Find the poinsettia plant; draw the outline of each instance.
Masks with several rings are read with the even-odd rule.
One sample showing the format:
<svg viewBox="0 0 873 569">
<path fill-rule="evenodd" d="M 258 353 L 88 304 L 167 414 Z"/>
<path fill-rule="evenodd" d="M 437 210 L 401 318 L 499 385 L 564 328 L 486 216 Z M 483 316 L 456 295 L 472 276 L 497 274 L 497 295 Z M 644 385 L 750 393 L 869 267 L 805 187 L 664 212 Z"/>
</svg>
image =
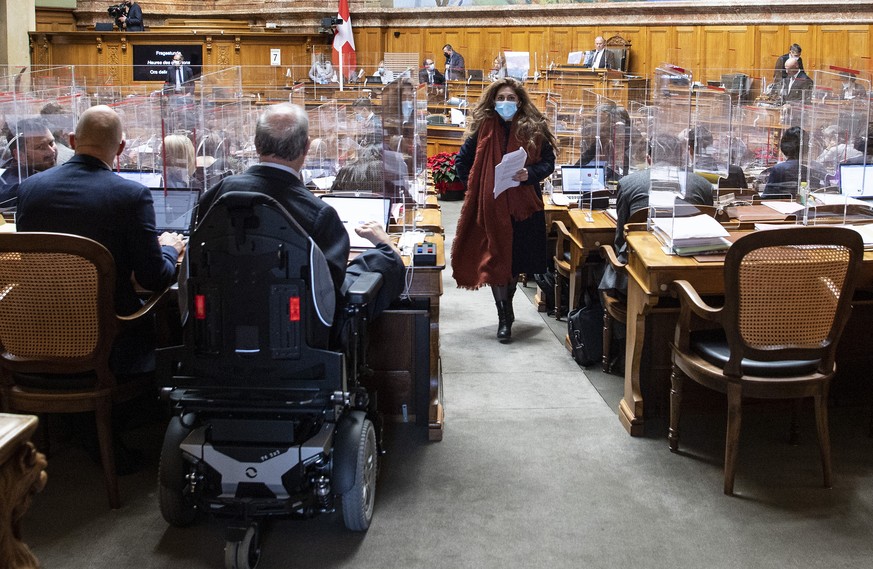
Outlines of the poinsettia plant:
<svg viewBox="0 0 873 569">
<path fill-rule="evenodd" d="M 435 185 L 442 183 L 458 182 L 460 179 L 455 168 L 455 163 L 458 152 L 440 152 L 428 158 L 427 163 L 432 172 L 433 181 Z"/>
</svg>

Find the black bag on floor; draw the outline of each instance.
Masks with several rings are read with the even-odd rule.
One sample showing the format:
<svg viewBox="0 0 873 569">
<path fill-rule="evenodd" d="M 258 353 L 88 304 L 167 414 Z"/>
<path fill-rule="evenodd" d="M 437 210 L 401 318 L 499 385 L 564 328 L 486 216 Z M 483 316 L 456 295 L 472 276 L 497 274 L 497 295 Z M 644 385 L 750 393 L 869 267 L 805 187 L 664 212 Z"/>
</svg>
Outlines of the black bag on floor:
<svg viewBox="0 0 873 569">
<path fill-rule="evenodd" d="M 573 358 L 581 366 L 589 366 L 602 360 L 603 346 L 603 326 L 604 310 L 597 296 L 592 296 L 586 292 L 584 296 L 585 305 L 580 308 L 575 309 L 569 313 L 567 318 L 568 326 L 568 333 Z"/>
<path fill-rule="evenodd" d="M 555 279 L 559 278 L 553 269 L 549 268 L 548 272 L 541 274 L 533 274 L 534 280 L 541 291 L 546 307 L 548 314 L 553 314 L 555 309 L 555 300 L 554 293 Z M 568 307 L 569 297 L 569 286 L 563 286 L 562 293 L 561 306 Z"/>
</svg>

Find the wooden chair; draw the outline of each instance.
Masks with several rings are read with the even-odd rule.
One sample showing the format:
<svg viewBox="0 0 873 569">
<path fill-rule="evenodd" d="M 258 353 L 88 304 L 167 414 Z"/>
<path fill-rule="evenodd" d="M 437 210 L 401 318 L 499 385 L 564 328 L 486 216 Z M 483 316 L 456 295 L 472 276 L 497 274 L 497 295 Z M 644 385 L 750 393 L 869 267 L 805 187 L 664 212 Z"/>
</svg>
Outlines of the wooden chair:
<svg viewBox="0 0 873 569">
<path fill-rule="evenodd" d="M 617 322 L 623 325 L 627 323 L 627 306 L 625 298 L 601 291 L 601 302 L 604 308 L 603 341 L 602 368 L 604 372 L 609 372 L 611 368 L 611 358 L 612 326 Z M 600 245 L 601 253 L 608 265 L 622 278 L 626 278 L 626 263 L 620 261 L 613 245 Z M 648 209 L 644 208 L 635 211 L 629 216 L 627 224 L 645 223 L 648 215 Z"/>
<path fill-rule="evenodd" d="M 567 280 L 569 288 L 568 313 L 576 308 L 581 297 L 582 285 L 583 245 L 575 236 L 570 233 L 563 222 L 557 220 L 552 222 L 552 230 L 556 236 L 555 253 L 553 258 L 556 274 L 554 289 L 555 301 L 555 318 L 560 319 L 564 307 L 561 304 L 563 281 Z"/>
<path fill-rule="evenodd" d="M 623 325 L 627 323 L 627 307 L 625 298 L 601 292 L 601 302 L 604 308 L 603 343 L 602 368 L 604 372 L 611 372 L 611 353 L 612 331 L 613 325 L 617 322 Z M 601 254 L 614 271 L 626 279 L 626 264 L 619 260 L 617 253 L 612 245 L 601 245 Z M 722 222 L 730 221 L 728 215 L 714 206 L 704 205 L 680 206 L 688 214 L 707 214 Z M 628 219 L 627 224 L 645 223 L 648 216 L 648 209 L 644 208 L 633 212 Z M 664 308 L 673 309 L 670 302 L 663 304 Z"/>
<path fill-rule="evenodd" d="M 831 486 L 831 463 L 827 411 L 828 388 L 834 373 L 837 342 L 849 316 L 856 279 L 863 255 L 863 244 L 858 234 L 849 229 L 830 227 L 795 227 L 754 233 L 736 241 L 728 251 L 724 266 L 725 296 L 723 308 L 714 308 L 706 304 L 687 281 L 675 281 L 681 305 L 672 352 L 673 364 L 669 442 L 671 451 L 678 451 L 680 414 L 683 381 L 687 377 L 706 387 L 727 394 L 728 404 L 725 458 L 724 494 L 733 494 L 741 421 L 742 397 L 792 399 L 813 397 L 825 487 Z"/>
<path fill-rule="evenodd" d="M 615 54 L 616 62 L 618 66 L 618 70 L 624 72 L 628 72 L 630 60 L 630 54 L 631 42 L 618 35 L 609 37 L 605 42 L 607 48 Z"/>
<path fill-rule="evenodd" d="M 164 292 L 154 295 L 139 311 L 129 316 L 117 316 L 114 311 L 115 263 L 109 251 L 98 242 L 79 236 L 50 233 L 0 233 L 0 364 L 3 407 L 11 411 L 33 413 L 74 413 L 95 411 L 98 439 L 110 507 L 114 509 L 120 507 L 118 484 L 115 468 L 111 427 L 111 408 L 113 403 L 129 400 L 153 388 L 152 377 L 138 377 L 120 383 L 109 368 L 109 357 L 113 341 L 121 327 L 134 322 L 151 313 Z"/>
</svg>

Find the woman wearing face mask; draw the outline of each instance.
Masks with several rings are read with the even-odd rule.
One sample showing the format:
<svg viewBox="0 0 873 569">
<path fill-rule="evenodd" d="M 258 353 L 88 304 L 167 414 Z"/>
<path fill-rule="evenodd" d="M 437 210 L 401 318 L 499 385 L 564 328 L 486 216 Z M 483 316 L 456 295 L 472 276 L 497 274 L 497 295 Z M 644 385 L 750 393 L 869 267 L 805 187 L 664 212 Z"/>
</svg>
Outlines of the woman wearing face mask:
<svg viewBox="0 0 873 569">
<path fill-rule="evenodd" d="M 453 275 L 459 287 L 473 289 L 486 285 L 491 287 L 498 313 L 497 337 L 503 342 L 510 340 L 514 316 L 512 305 L 518 275 L 542 273 L 546 271 L 548 256 L 544 213 L 540 184 L 554 169 L 556 140 L 544 116 L 534 105 L 520 82 L 508 77 L 493 82 L 483 93 L 468 119 L 468 137 L 463 144 L 456 160 L 456 169 L 461 179 L 467 183 L 467 190 L 452 248 Z M 519 184 L 494 198 L 494 167 L 500 163 L 504 155 L 521 148 L 527 152 L 526 165 L 511 177 Z"/>
</svg>

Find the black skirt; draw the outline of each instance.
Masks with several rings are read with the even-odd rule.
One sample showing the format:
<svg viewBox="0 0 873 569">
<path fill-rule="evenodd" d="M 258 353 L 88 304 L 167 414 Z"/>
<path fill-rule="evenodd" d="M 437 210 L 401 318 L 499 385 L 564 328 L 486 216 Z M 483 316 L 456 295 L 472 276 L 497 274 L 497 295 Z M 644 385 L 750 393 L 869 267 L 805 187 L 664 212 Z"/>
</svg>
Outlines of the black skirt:
<svg viewBox="0 0 873 569">
<path fill-rule="evenodd" d="M 549 259 L 544 211 L 536 212 L 528 218 L 522 221 L 513 221 L 512 275 L 517 276 L 522 273 L 529 275 L 546 273 Z"/>
</svg>

